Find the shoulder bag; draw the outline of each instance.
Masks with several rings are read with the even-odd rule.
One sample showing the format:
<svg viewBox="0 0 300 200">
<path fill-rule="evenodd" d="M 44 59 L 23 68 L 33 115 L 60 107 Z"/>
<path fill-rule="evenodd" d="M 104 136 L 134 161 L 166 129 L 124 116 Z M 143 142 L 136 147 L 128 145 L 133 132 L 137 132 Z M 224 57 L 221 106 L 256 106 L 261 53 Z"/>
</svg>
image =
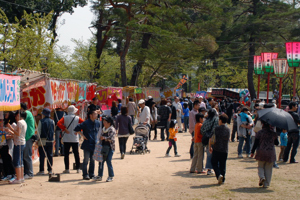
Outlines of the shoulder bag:
<svg viewBox="0 0 300 200">
<path fill-rule="evenodd" d="M 66 129 L 68 129 L 76 117 L 76 114 L 74 117 Z M 63 145 L 63 138 L 65 134 L 64 130 L 62 133 L 61 142 Z"/>
</svg>

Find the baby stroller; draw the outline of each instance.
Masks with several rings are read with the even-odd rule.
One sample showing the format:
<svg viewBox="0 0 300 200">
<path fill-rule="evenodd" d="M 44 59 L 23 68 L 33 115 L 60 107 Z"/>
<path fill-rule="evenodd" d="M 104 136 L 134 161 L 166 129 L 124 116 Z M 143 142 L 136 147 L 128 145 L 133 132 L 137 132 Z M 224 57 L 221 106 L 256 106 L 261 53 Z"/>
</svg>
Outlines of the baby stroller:
<svg viewBox="0 0 300 200">
<path fill-rule="evenodd" d="M 150 127 L 146 126 L 148 125 L 139 124 L 135 129 L 135 135 L 133 138 L 133 143 L 132 148 L 130 152 L 130 154 L 138 153 L 141 154 L 150 153 L 150 151 L 147 147 L 147 144 Z"/>
</svg>

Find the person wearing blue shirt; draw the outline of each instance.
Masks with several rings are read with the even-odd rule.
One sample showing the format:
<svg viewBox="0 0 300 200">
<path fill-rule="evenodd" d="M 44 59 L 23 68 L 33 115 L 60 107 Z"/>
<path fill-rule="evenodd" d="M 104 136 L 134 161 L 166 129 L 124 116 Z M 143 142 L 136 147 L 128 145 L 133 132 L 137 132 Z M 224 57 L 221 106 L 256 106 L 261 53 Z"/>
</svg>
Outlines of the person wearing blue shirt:
<svg viewBox="0 0 300 200">
<path fill-rule="evenodd" d="M 189 110 L 190 112 L 188 105 L 188 104 L 186 101 L 183 105 L 183 109 L 182 113 L 183 111 L 184 121 L 184 125 L 185 131 L 186 133 L 188 128 L 189 122 Z"/>
<path fill-rule="evenodd" d="M 77 125 L 74 130 L 74 131 L 78 133 L 82 136 L 84 140 L 81 146 L 81 150 L 82 148 L 84 153 L 83 167 L 82 165 L 83 179 L 85 180 L 89 180 L 95 176 L 94 173 L 95 164 L 93 158 L 93 157 L 95 146 L 97 142 L 97 137 L 100 127 L 100 121 L 97 120 L 97 112 L 94 110 L 90 110 L 88 113 L 88 119 L 82 123 Z M 89 171 L 87 174 L 87 167 L 89 161 Z M 82 129 L 82 134 L 81 132 Z"/>
<path fill-rule="evenodd" d="M 122 102 L 121 104 L 121 99 L 118 99 L 118 110 L 119 114 L 121 112 Z"/>
<path fill-rule="evenodd" d="M 283 129 L 280 135 L 280 148 L 281 150 L 279 156 L 279 161 L 283 161 L 284 152 L 287 145 L 288 139 L 287 130 Z"/>
</svg>

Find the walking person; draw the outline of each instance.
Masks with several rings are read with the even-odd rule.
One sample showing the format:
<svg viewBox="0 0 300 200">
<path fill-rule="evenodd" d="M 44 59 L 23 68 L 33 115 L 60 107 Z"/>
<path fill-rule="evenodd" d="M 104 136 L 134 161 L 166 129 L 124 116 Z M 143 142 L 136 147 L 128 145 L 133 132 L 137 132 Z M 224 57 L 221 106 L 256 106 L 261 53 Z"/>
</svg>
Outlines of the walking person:
<svg viewBox="0 0 300 200">
<path fill-rule="evenodd" d="M 113 119 L 110 117 L 104 116 L 103 118 L 102 116 L 103 124 L 103 129 L 100 135 L 101 144 L 103 149 L 105 148 L 107 153 L 103 154 L 103 162 L 99 163 L 98 176 L 94 178 L 92 178 L 96 181 L 101 181 L 103 176 L 104 164 L 105 161 L 107 164 L 108 172 L 109 176 L 105 182 L 109 182 L 113 181 L 114 175 L 113 167 L 112 164 L 112 160 L 113 154 L 115 150 L 115 139 L 116 131 L 113 125 Z"/>
<path fill-rule="evenodd" d="M 82 136 L 84 140 L 81 146 L 81 148 L 84 152 L 84 156 L 82 168 L 83 178 L 85 180 L 89 180 L 95 176 L 94 173 L 95 163 L 93 157 L 94 152 L 96 143 L 97 143 L 97 137 L 100 127 L 100 123 L 97 119 L 98 115 L 96 111 L 91 109 L 88 113 L 88 119 L 86 120 L 82 123 L 77 125 L 74 130 L 76 132 Z M 89 162 L 89 169 L 87 172 L 87 166 Z M 82 129 L 82 134 L 81 132 Z"/>
<path fill-rule="evenodd" d="M 194 134 L 196 122 L 196 118 L 195 117 L 197 113 L 198 115 L 198 111 L 200 104 L 201 103 L 197 100 L 195 100 L 193 104 L 193 109 L 194 110 L 190 111 L 189 116 L 189 132 L 191 135 L 193 139 L 194 135 Z M 192 140 L 189 153 L 190 153 L 190 158 L 192 159 L 194 155 L 194 141 Z"/>
<path fill-rule="evenodd" d="M 51 113 L 50 109 L 46 108 L 44 108 L 41 114 L 45 117 L 39 121 L 38 128 L 38 133 L 40 134 L 39 149 L 40 160 L 39 171 L 36 175 L 43 175 L 45 174 L 44 169 L 45 158 L 47 155 L 46 163 L 47 161 L 47 169 L 49 174 L 52 174 L 53 158 L 53 144 L 54 140 L 55 124 L 54 120 L 50 119 L 50 113 Z"/>
<path fill-rule="evenodd" d="M 225 182 L 226 167 L 226 163 L 228 155 L 228 142 L 230 138 L 230 130 L 227 126 L 226 128 L 226 124 L 228 121 L 228 116 L 225 114 L 223 114 L 219 116 L 219 126 L 215 127 L 214 132 L 213 130 L 213 135 L 209 142 L 209 150 L 212 155 L 211 162 L 219 185 Z"/>
<path fill-rule="evenodd" d="M 201 132 L 203 136 L 210 138 L 211 138 L 212 135 L 215 128 L 216 127 L 219 125 L 219 118 L 215 109 L 211 109 L 208 111 L 208 115 L 201 128 Z M 211 161 L 212 155 L 209 150 L 208 143 L 206 144 L 205 145 L 204 140 L 202 140 L 203 145 L 207 146 L 206 147 L 206 155 L 207 153 L 206 159 L 206 163 L 207 175 L 209 175 L 213 174 L 213 170 L 212 172 L 213 167 Z"/>
<path fill-rule="evenodd" d="M 130 135 L 129 126 L 133 126 L 131 124 L 131 119 L 128 115 L 128 111 L 127 107 L 122 107 L 121 110 L 121 115 L 118 115 L 117 119 L 116 117 L 116 130 L 118 131 L 117 136 L 118 136 L 119 146 L 121 157 L 121 159 L 124 159 L 126 151 L 126 145 L 128 138 Z"/>
<path fill-rule="evenodd" d="M 276 142 L 276 140 L 278 144 L 277 133 L 273 131 L 273 127 L 270 126 L 267 122 L 261 121 L 263 125 L 263 126 L 262 130 L 261 130 L 256 133 L 255 142 L 253 147 L 251 151 L 251 157 L 253 157 L 256 149 L 257 149 L 256 153 L 255 158 L 258 162 L 258 170 L 259 182 L 259 186 L 268 187 L 270 186 L 270 181 L 271 183 L 273 165 L 276 160 L 275 148 L 274 145 Z"/>
<path fill-rule="evenodd" d="M 169 130 L 170 134 L 169 139 L 169 146 L 166 152 L 165 158 L 166 157 L 171 157 L 169 153 L 172 147 L 173 145 L 174 147 L 174 151 L 175 157 L 180 157 L 180 156 L 177 151 L 177 145 L 176 143 L 177 139 L 176 135 L 178 132 L 178 127 L 175 127 L 177 123 L 176 120 L 171 120 L 170 124 L 170 128 Z"/>
<path fill-rule="evenodd" d="M 158 110 L 158 114 L 160 117 L 160 125 L 162 126 L 161 131 L 161 141 L 163 141 L 165 140 L 165 136 L 164 131 L 166 128 L 167 136 L 167 140 L 169 136 L 169 131 L 167 127 L 168 127 L 168 122 L 170 122 L 172 113 L 171 109 L 168 105 L 167 107 L 167 101 L 166 99 L 162 99 L 161 101 L 161 105 Z"/>
<path fill-rule="evenodd" d="M 128 115 L 131 117 L 132 121 L 132 125 L 134 125 L 135 121 L 135 116 L 137 108 L 136 104 L 131 97 L 130 99 L 129 97 L 129 101 L 127 105 L 128 111 Z"/>
<path fill-rule="evenodd" d="M 297 153 L 297 149 L 299 145 L 299 129 L 294 129 L 296 130 L 289 130 L 288 133 L 288 142 L 284 152 L 284 155 L 283 162 L 287 162 L 288 160 L 291 148 L 292 148 L 291 154 L 290 157 L 290 163 L 297 163 L 299 162 L 295 160 L 295 157 Z M 300 123 L 300 118 L 297 112 L 298 106 L 296 102 L 291 102 L 289 105 L 289 110 L 288 112 L 290 113 L 294 120 L 294 123 L 298 126 Z"/>
<path fill-rule="evenodd" d="M 8 183 L 13 184 L 20 184 L 25 181 L 24 180 L 24 172 L 23 157 L 24 149 L 26 144 L 26 140 L 25 139 L 26 135 L 27 125 L 24 119 L 26 119 L 26 112 L 22 112 L 20 111 L 15 113 L 15 117 L 17 124 L 13 124 L 11 127 L 9 123 L 7 128 L 6 129 L 7 132 L 13 135 L 14 144 L 13 157 L 13 164 L 15 168 L 16 175 L 16 179 L 13 179 Z"/>
<path fill-rule="evenodd" d="M 63 142 L 64 146 L 64 159 L 65 169 L 62 173 L 70 173 L 69 166 L 69 155 L 70 149 L 72 146 L 72 151 L 74 155 L 75 161 L 75 165 L 77 173 L 80 173 L 80 168 L 79 147 L 79 136 L 74 130 L 77 125 L 82 123 L 85 121 L 84 120 L 74 114 L 79 110 L 73 105 L 72 105 L 68 107 L 68 115 L 65 116 L 60 119 L 57 124 L 60 129 L 64 132 L 65 132 L 62 137 Z"/>
<path fill-rule="evenodd" d="M 158 117 L 157 112 L 156 103 L 154 102 L 152 102 L 150 106 L 150 111 L 151 115 L 150 116 L 151 130 L 154 130 L 155 136 L 154 134 L 154 139 L 152 140 L 156 140 L 157 136 L 157 115 Z M 151 132 L 150 130 L 149 139 L 150 141 L 151 139 Z"/>
<path fill-rule="evenodd" d="M 33 178 L 34 174 L 33 173 L 32 152 L 33 139 L 32 138 L 35 134 L 35 125 L 34 118 L 31 112 L 27 110 L 27 106 L 25 103 L 21 103 L 21 110 L 22 112 L 26 112 L 26 118 L 24 119 L 26 123 L 27 127 L 25 139 L 26 141 L 26 145 L 25 145 L 23 158 L 24 164 L 24 177 L 25 179 L 29 179 Z"/>
<path fill-rule="evenodd" d="M 193 140 L 194 142 L 194 155 L 192 161 L 191 167 L 190 169 L 190 173 L 197 173 L 202 174 L 200 173 L 205 173 L 205 171 L 203 171 L 203 164 L 204 152 L 204 148 L 202 143 L 202 139 L 201 128 L 204 120 L 204 116 L 202 113 L 198 113 L 195 117 L 196 122 Z"/>
</svg>

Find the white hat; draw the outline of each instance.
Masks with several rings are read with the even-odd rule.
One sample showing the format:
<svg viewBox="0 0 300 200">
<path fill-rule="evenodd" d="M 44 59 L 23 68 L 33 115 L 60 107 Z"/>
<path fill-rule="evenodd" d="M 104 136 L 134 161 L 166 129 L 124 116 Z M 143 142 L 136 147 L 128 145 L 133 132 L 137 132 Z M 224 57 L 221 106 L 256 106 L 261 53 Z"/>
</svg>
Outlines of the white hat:
<svg viewBox="0 0 300 200">
<path fill-rule="evenodd" d="M 74 114 L 79 110 L 73 105 L 72 105 L 68 107 L 68 114 Z"/>
<path fill-rule="evenodd" d="M 146 100 L 142 99 L 140 100 L 139 100 L 138 104 L 144 104 L 146 102 L 144 101 Z"/>
<path fill-rule="evenodd" d="M 154 98 L 152 96 L 148 96 L 147 100 L 148 99 L 149 100 Z"/>
<path fill-rule="evenodd" d="M 203 96 L 199 96 L 199 98 L 203 98 Z"/>
</svg>

